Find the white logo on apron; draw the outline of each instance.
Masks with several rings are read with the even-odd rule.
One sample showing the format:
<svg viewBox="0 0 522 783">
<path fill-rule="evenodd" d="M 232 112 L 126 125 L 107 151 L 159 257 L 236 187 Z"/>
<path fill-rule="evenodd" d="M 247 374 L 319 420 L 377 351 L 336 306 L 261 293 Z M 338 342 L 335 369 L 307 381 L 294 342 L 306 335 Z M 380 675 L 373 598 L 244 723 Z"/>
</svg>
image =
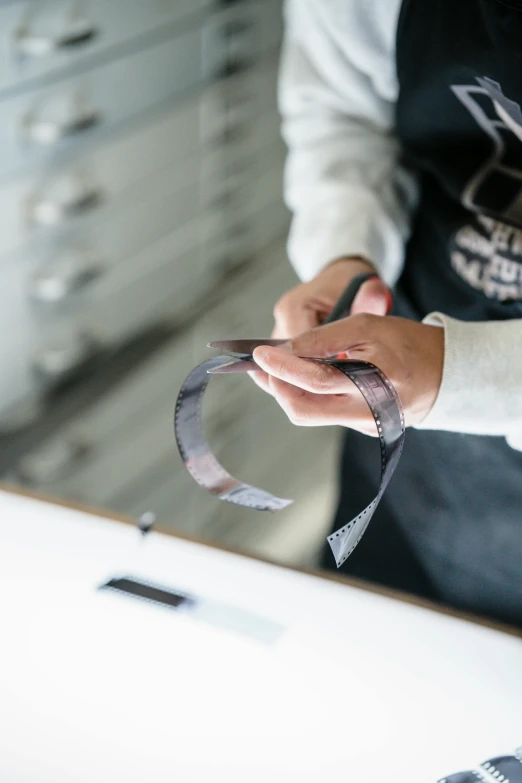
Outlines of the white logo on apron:
<svg viewBox="0 0 522 783">
<path fill-rule="evenodd" d="M 464 226 L 456 233 L 450 255 L 453 269 L 470 285 L 490 298 L 501 301 L 522 300 L 522 230 L 514 226 L 522 226 L 522 170 L 515 164 L 522 160 L 522 113 L 518 104 L 503 95 L 500 85 L 488 78 L 477 78 L 478 85 L 454 85 L 451 89 L 492 141 L 491 154 L 465 186 L 461 198 L 463 205 L 471 211 L 480 213 L 471 224 Z"/>
<path fill-rule="evenodd" d="M 490 298 L 502 301 L 515 300 L 522 300 L 522 230 L 485 216 L 478 216 L 474 225 L 466 225 L 456 233 L 450 255 L 453 268 L 467 283 Z"/>
</svg>

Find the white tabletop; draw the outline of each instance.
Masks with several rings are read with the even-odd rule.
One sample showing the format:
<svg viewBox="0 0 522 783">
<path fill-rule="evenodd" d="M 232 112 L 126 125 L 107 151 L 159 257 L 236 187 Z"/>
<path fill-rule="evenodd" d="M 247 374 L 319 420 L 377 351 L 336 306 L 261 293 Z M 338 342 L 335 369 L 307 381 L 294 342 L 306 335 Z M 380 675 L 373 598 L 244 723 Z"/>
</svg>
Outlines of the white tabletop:
<svg viewBox="0 0 522 783">
<path fill-rule="evenodd" d="M 249 783 L 342 780 L 359 783 L 430 783 L 457 769 L 467 769 L 483 759 L 509 751 L 522 742 L 522 640 L 511 635 L 355 587 L 282 568 L 155 532 L 143 539 L 133 525 L 0 491 L 0 594 L 2 629 L 0 680 L 0 780 L 9 783 Z M 98 587 L 114 577 L 129 577 L 193 596 L 196 609 L 170 609 Z"/>
</svg>

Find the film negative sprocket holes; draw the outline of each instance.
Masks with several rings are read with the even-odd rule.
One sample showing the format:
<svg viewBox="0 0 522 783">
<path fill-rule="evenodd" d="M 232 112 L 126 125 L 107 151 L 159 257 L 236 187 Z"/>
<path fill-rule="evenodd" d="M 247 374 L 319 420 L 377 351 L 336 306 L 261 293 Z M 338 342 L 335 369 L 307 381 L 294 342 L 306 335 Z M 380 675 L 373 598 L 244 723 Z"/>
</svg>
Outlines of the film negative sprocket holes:
<svg viewBox="0 0 522 783">
<path fill-rule="evenodd" d="M 230 362 L 230 356 L 218 356 L 204 362 L 193 369 L 186 379 L 178 395 L 174 419 L 174 429 L 179 452 L 187 469 L 198 484 L 209 492 L 228 502 L 258 510 L 279 511 L 294 501 L 277 497 L 261 489 L 244 483 L 230 475 L 214 456 L 204 434 L 202 422 L 202 400 L 210 379 L 208 371 Z M 378 494 L 360 514 L 329 536 L 328 540 L 338 567 L 342 565 L 360 541 L 397 466 L 402 452 L 405 432 L 403 410 L 398 394 L 389 380 L 377 367 L 364 361 L 316 360 L 334 367 L 345 374 L 359 389 L 370 409 L 374 418 L 380 443 L 381 465 L 381 476 Z"/>
</svg>

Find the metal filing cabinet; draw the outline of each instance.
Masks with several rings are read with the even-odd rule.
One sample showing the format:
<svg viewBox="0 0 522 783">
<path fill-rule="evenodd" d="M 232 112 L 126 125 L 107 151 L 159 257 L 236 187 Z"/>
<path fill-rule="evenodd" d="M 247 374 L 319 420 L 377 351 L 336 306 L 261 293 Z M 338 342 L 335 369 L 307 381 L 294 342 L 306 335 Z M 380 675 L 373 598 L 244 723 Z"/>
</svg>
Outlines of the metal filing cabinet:
<svg viewBox="0 0 522 783">
<path fill-rule="evenodd" d="M 295 275 L 284 262 L 284 248 L 279 241 L 259 253 L 251 265 L 226 288 L 226 298 L 212 306 L 190 327 L 154 356 L 137 367 L 123 387 L 99 400 L 84 413 L 63 425 L 61 429 L 20 460 L 15 469 L 18 478 L 34 488 L 51 491 L 78 500 L 87 500 L 102 505 L 109 504 L 122 495 L 123 485 L 131 489 L 140 475 L 167 456 L 172 462 L 173 450 L 172 418 L 177 390 L 193 365 L 208 355 L 206 344 L 210 338 L 218 339 L 231 334 L 266 334 L 271 329 L 271 308 L 267 303 L 275 302 L 280 292 L 295 282 Z M 222 423 L 235 421 L 233 430 L 244 425 L 241 413 L 260 412 L 269 400 L 248 378 L 242 376 L 236 384 L 226 377 L 217 379 L 212 385 L 217 391 L 219 386 L 227 390 L 225 395 L 209 390 L 204 412 L 213 446 L 232 437 L 233 432 Z M 117 469 L 107 470 L 107 466 L 124 452 L 126 456 Z M 247 310 L 244 305 L 245 300 L 251 304 Z M 90 481 L 92 470 L 96 478 Z"/>
<path fill-rule="evenodd" d="M 176 456 L 171 422 L 176 394 L 188 370 L 207 355 L 206 342 L 220 337 L 269 335 L 274 301 L 297 280 L 286 261 L 284 246 L 288 220 L 281 198 L 284 151 L 276 108 L 278 53 L 282 30 L 281 0 L 17 0 L 0 6 L 0 249 L 0 451 L 17 453 L 2 474 L 24 486 L 137 515 L 151 509 L 161 525 L 242 545 L 254 542 L 266 553 L 268 536 L 282 523 L 262 515 L 254 521 L 247 510 L 227 507 L 197 489 Z M 308 453 L 323 454 L 332 437 L 291 427 L 278 407 L 246 377 L 223 377 L 211 383 L 205 402 L 206 433 L 220 460 L 240 477 L 286 496 L 302 492 Z M 66 392 L 54 392 L 80 369 L 95 390 L 109 358 L 158 324 L 167 329 L 167 340 L 150 355 L 135 360 L 111 390 L 86 393 L 78 381 Z"/>
<path fill-rule="evenodd" d="M 281 155 L 275 151 L 278 135 L 274 96 L 281 17 L 280 0 L 242 0 L 230 3 L 207 0 L 104 0 L 23 0 L 0 6 L 0 276 L 0 326 L 5 337 L 0 348 L 0 428 L 5 431 L 17 425 L 16 409 L 38 411 L 37 403 L 48 389 L 72 373 L 99 349 L 111 349 L 162 319 L 181 320 L 224 275 L 276 235 L 287 218 L 280 201 L 280 172 L 276 172 L 271 192 L 266 190 L 265 162 L 275 168 Z M 281 220 L 272 233 L 255 227 L 252 216 L 259 201 L 266 212 L 274 202 Z"/>
</svg>

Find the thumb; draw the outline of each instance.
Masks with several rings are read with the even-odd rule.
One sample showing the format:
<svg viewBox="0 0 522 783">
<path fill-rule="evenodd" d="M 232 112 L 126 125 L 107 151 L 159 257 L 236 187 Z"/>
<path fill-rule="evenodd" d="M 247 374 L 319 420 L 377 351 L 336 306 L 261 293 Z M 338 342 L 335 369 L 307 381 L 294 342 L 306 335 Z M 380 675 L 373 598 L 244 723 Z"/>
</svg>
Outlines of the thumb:
<svg viewBox="0 0 522 783">
<path fill-rule="evenodd" d="M 376 277 L 369 280 L 362 285 L 355 298 L 351 310 L 351 314 L 366 313 L 382 316 L 386 315 L 390 308 L 391 302 L 391 296 L 388 288 L 384 282 Z"/>
</svg>

